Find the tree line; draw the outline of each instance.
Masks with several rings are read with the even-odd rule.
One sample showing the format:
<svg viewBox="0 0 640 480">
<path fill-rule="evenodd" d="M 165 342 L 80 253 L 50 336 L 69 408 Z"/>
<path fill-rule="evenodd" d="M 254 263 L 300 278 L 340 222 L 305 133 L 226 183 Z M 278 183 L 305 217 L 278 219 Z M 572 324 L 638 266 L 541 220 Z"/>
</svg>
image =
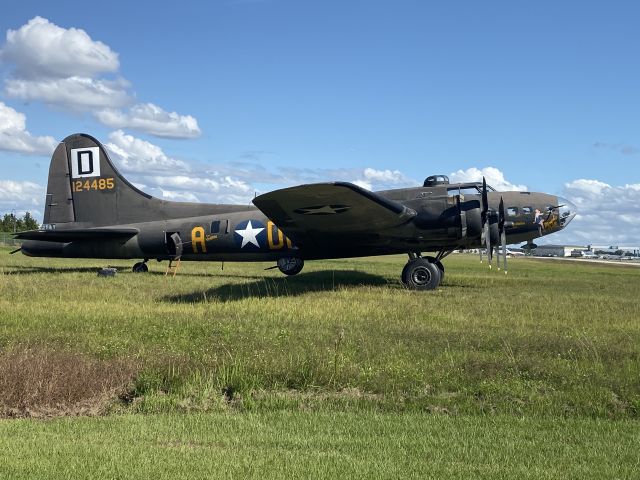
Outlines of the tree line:
<svg viewBox="0 0 640 480">
<path fill-rule="evenodd" d="M 5 214 L 0 223 L 0 232 L 18 232 L 26 230 L 34 230 L 39 228 L 39 224 L 31 214 L 27 211 L 22 218 L 18 218 L 14 213 Z"/>
</svg>

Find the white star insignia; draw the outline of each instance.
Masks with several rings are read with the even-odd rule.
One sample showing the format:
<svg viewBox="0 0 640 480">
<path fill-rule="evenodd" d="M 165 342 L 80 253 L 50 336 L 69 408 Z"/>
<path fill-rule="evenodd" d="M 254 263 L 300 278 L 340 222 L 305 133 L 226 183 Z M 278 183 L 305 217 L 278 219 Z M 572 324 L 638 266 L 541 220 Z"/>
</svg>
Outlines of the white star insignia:
<svg viewBox="0 0 640 480">
<path fill-rule="evenodd" d="M 242 238 L 241 248 L 250 243 L 254 245 L 259 248 L 261 248 L 257 240 L 256 236 L 265 229 L 263 228 L 253 228 L 250 220 L 244 230 L 235 229 L 235 233 L 239 234 Z"/>
</svg>

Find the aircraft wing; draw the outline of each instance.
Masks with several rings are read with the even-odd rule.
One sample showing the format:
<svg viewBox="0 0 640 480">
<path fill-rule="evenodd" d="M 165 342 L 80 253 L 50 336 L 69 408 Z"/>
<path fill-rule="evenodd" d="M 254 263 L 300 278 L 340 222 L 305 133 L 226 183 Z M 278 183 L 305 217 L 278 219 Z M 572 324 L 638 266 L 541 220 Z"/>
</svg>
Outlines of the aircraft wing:
<svg viewBox="0 0 640 480">
<path fill-rule="evenodd" d="M 34 230 L 26 231 L 15 234 L 14 238 L 22 240 L 32 240 L 58 242 L 66 242 L 96 240 L 126 239 L 134 236 L 140 232 L 137 228 L 88 228 L 84 229 L 71 229 L 49 230 Z"/>
<path fill-rule="evenodd" d="M 278 190 L 261 195 L 254 199 L 253 203 L 268 217 L 297 245 L 301 247 L 322 243 L 329 238 L 356 236 L 361 237 L 367 234 L 375 235 L 381 230 L 391 228 L 405 223 L 417 213 L 412 209 L 348 182 L 334 182 L 303 185 Z"/>
</svg>

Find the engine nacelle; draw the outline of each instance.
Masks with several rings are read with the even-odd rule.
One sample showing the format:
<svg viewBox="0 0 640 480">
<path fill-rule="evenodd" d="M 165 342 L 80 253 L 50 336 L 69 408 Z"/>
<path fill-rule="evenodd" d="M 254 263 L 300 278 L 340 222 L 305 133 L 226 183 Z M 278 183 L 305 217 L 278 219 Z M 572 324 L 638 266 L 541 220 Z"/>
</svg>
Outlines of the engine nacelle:
<svg viewBox="0 0 640 480">
<path fill-rule="evenodd" d="M 432 198 L 422 201 L 413 220 L 416 227 L 421 230 L 428 230 L 430 238 L 436 240 L 458 240 L 461 245 L 473 244 L 478 242 L 482 233 L 481 208 L 479 200 L 464 200 L 464 196 L 456 195 L 454 196 L 444 196 Z"/>
</svg>

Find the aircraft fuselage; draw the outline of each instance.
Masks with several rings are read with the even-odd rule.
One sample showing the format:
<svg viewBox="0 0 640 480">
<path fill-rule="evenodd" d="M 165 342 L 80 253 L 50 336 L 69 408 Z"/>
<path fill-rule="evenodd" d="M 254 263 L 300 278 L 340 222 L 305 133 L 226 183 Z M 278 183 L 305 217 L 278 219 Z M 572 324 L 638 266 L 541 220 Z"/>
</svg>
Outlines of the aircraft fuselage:
<svg viewBox="0 0 640 480">
<path fill-rule="evenodd" d="M 337 239 L 327 233 L 326 243 L 307 250 L 294 245 L 278 227 L 255 207 L 237 206 L 238 211 L 230 211 L 234 206 L 226 205 L 228 211 L 224 213 L 126 224 L 114 226 L 139 229 L 139 233 L 131 238 L 123 240 L 118 239 L 68 242 L 56 242 L 28 240 L 23 243 L 22 250 L 25 255 L 55 257 L 122 259 L 150 258 L 167 259 L 175 255 L 171 245 L 170 235 L 176 232 L 183 241 L 181 259 L 192 261 L 269 261 L 283 257 L 298 256 L 305 259 L 328 258 L 342 258 L 404 253 L 411 250 L 424 252 L 460 248 L 476 248 L 484 246 L 478 238 L 462 238 L 455 219 L 448 221 L 437 210 L 431 223 L 410 222 L 400 227 L 380 231 L 365 238 Z M 506 228 L 507 244 L 530 242 L 536 238 L 560 230 L 562 226 L 557 215 L 544 213 L 544 230 L 535 221 L 535 211 L 547 212 L 548 207 L 560 204 L 563 200 L 551 195 L 526 192 L 491 192 L 488 197 L 494 211 L 501 196 L 504 200 L 510 224 Z M 420 213 L 427 212 L 433 201 L 428 188 L 414 188 L 378 192 L 383 196 L 398 201 Z M 465 195 L 465 201 L 479 201 L 479 195 Z M 220 205 L 210 205 L 212 213 L 219 209 Z M 198 205 L 199 212 L 206 210 L 207 205 Z"/>
</svg>

